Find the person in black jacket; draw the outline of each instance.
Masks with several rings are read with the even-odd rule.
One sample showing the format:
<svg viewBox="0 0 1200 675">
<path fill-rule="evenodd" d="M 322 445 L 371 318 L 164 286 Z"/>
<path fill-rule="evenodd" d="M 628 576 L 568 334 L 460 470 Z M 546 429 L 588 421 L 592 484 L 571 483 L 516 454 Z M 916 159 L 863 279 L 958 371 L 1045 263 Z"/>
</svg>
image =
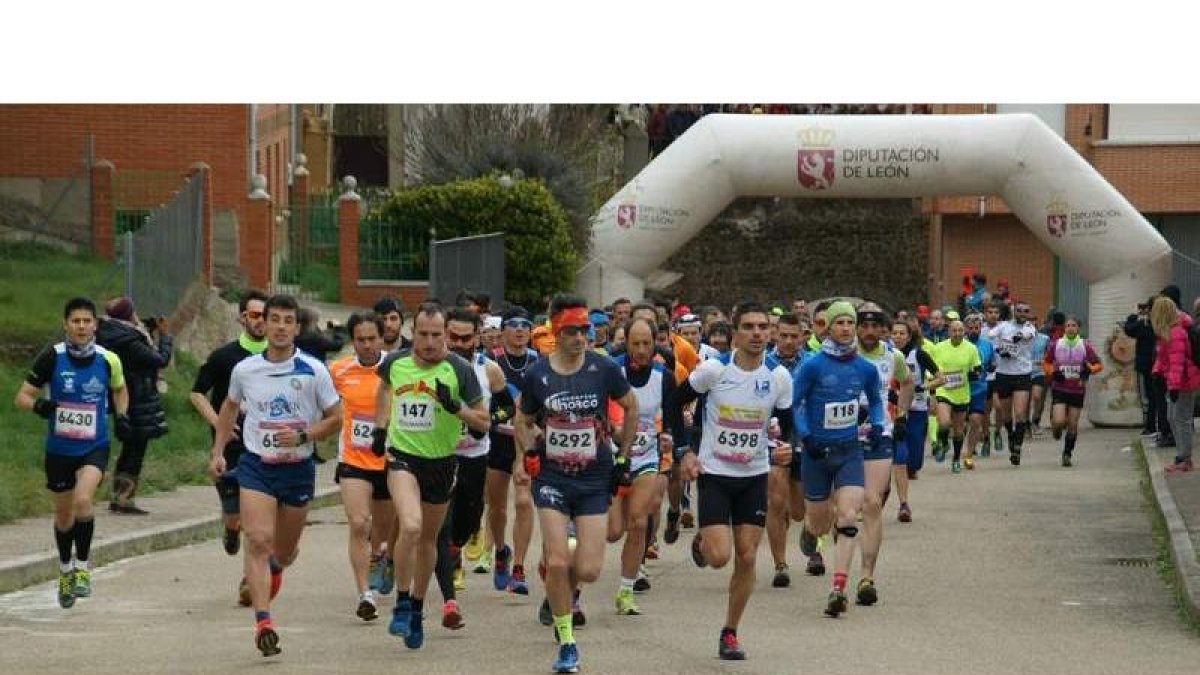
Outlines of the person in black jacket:
<svg viewBox="0 0 1200 675">
<path fill-rule="evenodd" d="M 1149 320 L 1149 311 L 1153 298 L 1146 302 L 1137 304 L 1137 312 L 1128 316 L 1123 327 L 1125 333 L 1136 340 L 1135 357 L 1135 369 L 1138 375 L 1139 389 L 1141 394 L 1143 414 L 1142 436 L 1152 436 L 1159 432 L 1163 432 L 1165 438 L 1171 435 L 1167 415 L 1166 406 L 1160 403 L 1163 393 L 1158 391 L 1161 387 L 1157 386 L 1151 373 L 1156 354 L 1156 344 L 1155 335 Z"/>
<path fill-rule="evenodd" d="M 319 314 L 311 308 L 301 308 L 299 314 L 300 333 L 295 339 L 296 347 L 310 354 L 323 362 L 327 362 L 330 354 L 336 354 L 342 350 L 345 344 L 345 338 L 343 334 L 335 330 L 331 323 L 329 335 L 319 329 Z"/>
<path fill-rule="evenodd" d="M 148 513 L 137 506 L 134 500 L 148 444 L 152 439 L 166 435 L 168 427 L 158 388 L 158 372 L 169 364 L 173 347 L 172 337 L 166 331 L 165 319 L 154 320 L 152 329 L 148 329 L 138 317 L 132 300 L 126 296 L 111 300 L 106 307 L 107 317 L 100 320 L 96 337 L 98 344 L 117 354 L 124 369 L 130 399 L 128 415 L 132 429 L 131 435 L 123 440 L 113 476 L 111 511 L 120 514 L 144 515 Z"/>
</svg>

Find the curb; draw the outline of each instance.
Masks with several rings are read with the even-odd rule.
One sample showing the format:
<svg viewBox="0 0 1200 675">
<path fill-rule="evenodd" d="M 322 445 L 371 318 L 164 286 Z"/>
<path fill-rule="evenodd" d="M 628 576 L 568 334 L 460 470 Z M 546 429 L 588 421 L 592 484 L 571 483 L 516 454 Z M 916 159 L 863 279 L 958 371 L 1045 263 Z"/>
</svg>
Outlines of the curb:
<svg viewBox="0 0 1200 675">
<path fill-rule="evenodd" d="M 1167 483 L 1161 463 L 1155 453 L 1147 452 L 1142 442 L 1135 442 L 1135 446 L 1145 462 L 1153 491 L 1157 508 L 1164 520 L 1170 537 L 1170 547 L 1178 583 L 1188 606 L 1185 608 L 1193 618 L 1200 619 L 1200 562 L 1190 536 Z"/>
<path fill-rule="evenodd" d="M 96 567 L 152 552 L 175 548 L 215 538 L 222 534 L 222 520 L 220 515 L 211 515 L 177 522 L 127 533 L 95 542 L 92 548 L 92 565 Z M 57 578 L 59 574 L 59 563 L 57 555 L 51 552 L 27 555 L 0 563 L 0 593 L 6 593 Z M 341 504 L 340 489 L 335 485 L 318 490 L 310 505 L 310 510 Z"/>
</svg>

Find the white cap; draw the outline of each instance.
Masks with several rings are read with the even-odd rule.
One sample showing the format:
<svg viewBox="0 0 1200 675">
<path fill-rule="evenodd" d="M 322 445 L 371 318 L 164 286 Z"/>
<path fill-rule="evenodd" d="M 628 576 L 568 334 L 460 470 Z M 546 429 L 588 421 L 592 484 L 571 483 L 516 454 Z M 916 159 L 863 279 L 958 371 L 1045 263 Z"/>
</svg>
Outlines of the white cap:
<svg viewBox="0 0 1200 675">
<path fill-rule="evenodd" d="M 487 315 L 483 321 L 483 330 L 501 330 L 501 316 L 497 315 Z"/>
</svg>

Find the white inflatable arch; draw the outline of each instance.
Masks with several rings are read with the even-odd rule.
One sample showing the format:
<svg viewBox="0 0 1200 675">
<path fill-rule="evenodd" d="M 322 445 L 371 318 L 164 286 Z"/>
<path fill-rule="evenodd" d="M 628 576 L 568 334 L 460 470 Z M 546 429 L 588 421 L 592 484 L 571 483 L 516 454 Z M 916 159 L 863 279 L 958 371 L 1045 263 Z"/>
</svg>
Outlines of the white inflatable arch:
<svg viewBox="0 0 1200 675">
<path fill-rule="evenodd" d="M 592 219 L 592 258 L 578 271 L 578 288 L 595 307 L 621 296 L 642 298 L 647 277 L 739 196 L 906 198 L 958 195 L 1000 195 L 1031 232 L 1090 284 L 1089 337 L 1104 356 L 1109 377 L 1092 378 L 1088 400 L 1089 419 L 1098 424 L 1141 424 L 1135 385 L 1131 402 L 1127 387 L 1113 381 L 1115 364 L 1105 349 L 1106 340 L 1135 304 L 1169 283 L 1171 247 L 1124 197 L 1041 120 L 1030 114 L 962 115 L 711 115 L 702 118 L 609 200 Z M 753 264 L 755 252 L 748 251 L 747 264 Z"/>
</svg>

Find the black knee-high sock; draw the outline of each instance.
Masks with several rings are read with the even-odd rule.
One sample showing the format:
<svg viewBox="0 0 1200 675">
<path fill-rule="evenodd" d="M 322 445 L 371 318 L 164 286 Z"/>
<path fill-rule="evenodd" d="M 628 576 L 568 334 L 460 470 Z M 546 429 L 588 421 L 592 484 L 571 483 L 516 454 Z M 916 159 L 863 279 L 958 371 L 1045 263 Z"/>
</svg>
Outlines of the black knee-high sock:
<svg viewBox="0 0 1200 675">
<path fill-rule="evenodd" d="M 937 436 L 939 444 L 944 448 L 948 444 L 949 434 L 950 433 L 948 429 L 939 429 Z"/>
<path fill-rule="evenodd" d="M 1027 425 L 1024 421 L 1017 424 L 1013 433 L 1013 440 L 1011 444 L 1019 449 L 1023 444 Z"/>
<path fill-rule="evenodd" d="M 955 436 L 953 439 L 953 460 L 958 462 L 961 458 L 962 450 L 964 442 L 964 438 L 961 436 Z"/>
<path fill-rule="evenodd" d="M 1065 435 L 1064 446 L 1064 454 L 1068 455 L 1072 454 L 1076 444 L 1077 434 L 1068 433 Z"/>
<path fill-rule="evenodd" d="M 77 519 L 74 529 L 74 541 L 77 560 L 85 562 L 89 560 L 90 550 L 94 532 L 94 518 L 90 518 L 86 520 Z"/>
<path fill-rule="evenodd" d="M 66 530 L 60 530 L 54 527 L 54 535 L 58 551 L 61 565 L 66 565 L 71 562 L 72 554 L 72 548 L 74 541 L 74 533 L 75 525 L 72 526 Z"/>
</svg>

